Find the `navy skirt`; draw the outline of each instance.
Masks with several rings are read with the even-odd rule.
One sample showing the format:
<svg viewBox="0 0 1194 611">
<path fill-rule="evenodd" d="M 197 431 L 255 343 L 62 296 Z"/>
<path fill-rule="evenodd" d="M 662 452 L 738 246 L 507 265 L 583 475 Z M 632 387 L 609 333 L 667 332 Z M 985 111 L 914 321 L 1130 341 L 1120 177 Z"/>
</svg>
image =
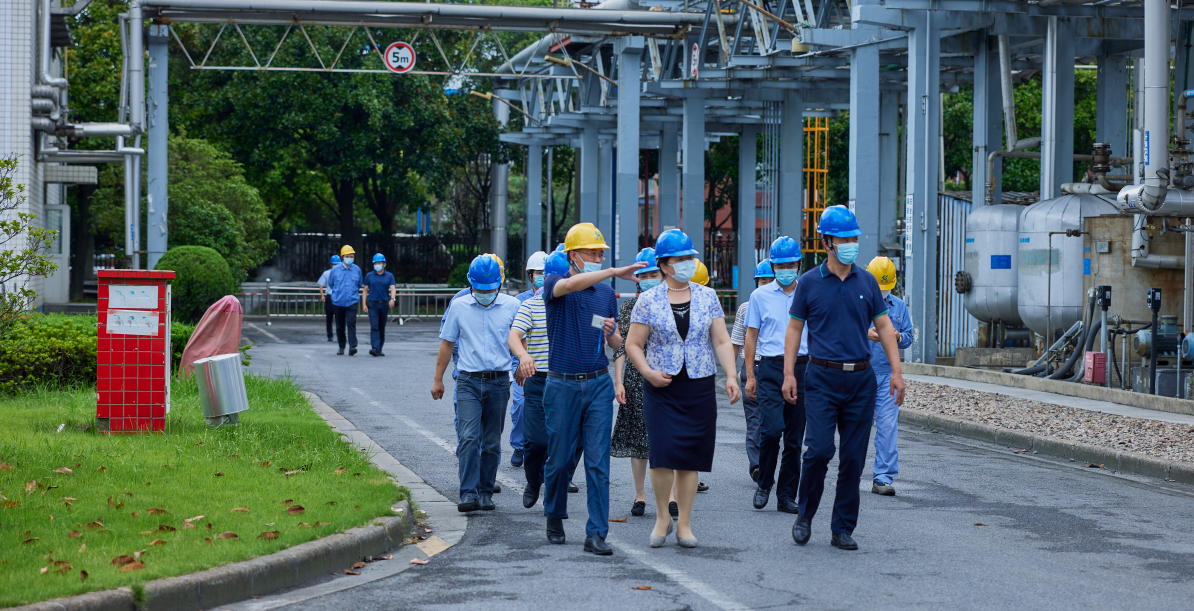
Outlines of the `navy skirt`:
<svg viewBox="0 0 1194 611">
<path fill-rule="evenodd" d="M 649 466 L 653 468 L 708 472 L 712 469 L 716 434 L 717 402 L 714 375 L 696 379 L 686 378 L 675 380 L 666 388 L 657 388 L 647 381 L 643 381 L 643 412 L 649 443 Z"/>
</svg>

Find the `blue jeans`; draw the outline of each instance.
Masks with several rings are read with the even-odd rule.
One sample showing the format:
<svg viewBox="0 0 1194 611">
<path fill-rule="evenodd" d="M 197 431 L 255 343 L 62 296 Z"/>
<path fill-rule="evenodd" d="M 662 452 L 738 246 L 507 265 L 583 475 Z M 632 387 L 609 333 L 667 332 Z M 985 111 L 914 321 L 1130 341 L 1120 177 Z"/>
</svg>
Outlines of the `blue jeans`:
<svg viewBox="0 0 1194 611">
<path fill-rule="evenodd" d="M 381 352 L 385 341 L 385 329 L 390 309 L 387 302 L 383 301 L 368 301 L 367 305 L 369 309 L 368 314 L 370 320 L 371 332 L 371 347 L 374 351 Z"/>
<path fill-rule="evenodd" d="M 874 417 L 876 386 L 875 373 L 869 369 L 851 372 L 833 369 L 809 363 L 804 379 L 807 426 L 806 436 L 807 449 L 804 455 L 804 477 L 799 481 L 799 514 L 810 521 L 814 517 L 824 490 L 827 467 L 835 452 L 834 439 L 835 428 L 840 438 L 839 467 L 831 527 L 832 533 L 853 533 L 857 523 L 859 503 L 859 483 L 869 441 L 870 427 Z"/>
<path fill-rule="evenodd" d="M 798 383 L 797 403 L 787 403 L 782 396 L 782 386 L 784 375 L 782 359 L 762 359 L 756 368 L 757 389 L 760 419 L 758 436 L 760 473 L 759 487 L 769 489 L 776 484 L 775 471 L 779 464 L 778 484 L 776 491 L 776 500 L 793 501 L 797 496 L 801 473 L 800 453 L 805 434 L 805 404 L 807 393 L 804 382 L 807 363 L 794 365 L 794 373 Z"/>
<path fill-rule="evenodd" d="M 512 401 L 510 411 L 512 426 L 510 433 L 509 440 L 511 447 L 515 450 L 520 450 L 525 449 L 523 416 L 525 400 L 524 396 L 525 388 L 517 384 L 512 384 L 511 392 L 512 396 Z"/>
<path fill-rule="evenodd" d="M 760 415 L 758 401 L 747 397 L 743 393 L 743 407 L 745 416 L 746 428 L 745 447 L 748 460 L 748 473 L 752 471 L 759 466 L 759 440 L 758 436 Z M 747 377 L 744 364 L 740 369 L 740 385 L 744 390 Z M 756 366 L 756 376 L 758 375 Z"/>
<path fill-rule="evenodd" d="M 538 377 L 532 377 L 525 380 L 523 390 L 525 397 L 521 421 L 523 429 L 524 470 L 528 487 L 536 490 L 544 483 L 544 469 L 548 451 L 548 437 L 543 400 L 547 379 Z"/>
<path fill-rule="evenodd" d="M 895 402 L 895 397 L 889 394 L 891 373 L 876 374 L 876 392 L 874 420 L 875 424 L 875 456 L 873 468 L 873 481 L 883 484 L 891 484 L 898 472 L 897 430 L 899 407 Z"/>
<path fill-rule="evenodd" d="M 609 472 L 614 392 L 613 382 L 608 374 L 589 380 L 568 380 L 549 376 L 545 387 L 544 406 L 548 438 L 549 455 L 546 467 L 546 488 L 544 496 L 544 507 L 548 518 L 563 518 L 567 516 L 567 489 L 570 472 L 577 462 L 576 453 L 578 442 L 582 444 L 586 475 L 588 521 L 586 525 L 586 536 L 604 538 L 608 535 L 609 497 Z"/>
<path fill-rule="evenodd" d="M 490 380 L 484 380 L 460 371 L 456 384 L 458 396 L 457 407 L 457 431 L 458 443 L 457 452 L 461 502 L 476 499 L 480 493 L 492 493 L 500 460 L 501 435 L 505 417 L 505 410 L 510 391 L 508 377 L 504 376 Z"/>
</svg>

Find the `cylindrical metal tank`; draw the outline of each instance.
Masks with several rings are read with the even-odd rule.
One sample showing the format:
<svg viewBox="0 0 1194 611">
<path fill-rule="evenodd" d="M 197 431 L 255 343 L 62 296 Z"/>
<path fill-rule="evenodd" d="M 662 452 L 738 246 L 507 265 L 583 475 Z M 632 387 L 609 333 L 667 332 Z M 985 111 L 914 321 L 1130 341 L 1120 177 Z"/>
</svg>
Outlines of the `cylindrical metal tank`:
<svg viewBox="0 0 1194 611">
<path fill-rule="evenodd" d="M 1180 315 L 1182 305 L 1184 269 L 1149 268 L 1132 264 L 1132 235 L 1136 216 L 1117 214 L 1085 219 L 1083 242 L 1084 250 L 1084 288 L 1103 285 L 1112 286 L 1111 303 L 1108 314 L 1129 321 L 1138 321 L 1131 328 L 1136 328 L 1151 320 L 1152 314 L 1146 299 L 1148 288 L 1162 288 L 1162 302 L 1161 315 Z M 1149 254 L 1165 256 L 1180 256 L 1184 254 L 1184 235 L 1176 232 L 1155 235 L 1148 243 Z"/>
<path fill-rule="evenodd" d="M 1066 230 L 1082 230 L 1082 218 L 1106 215 L 1119 215 L 1116 207 L 1095 195 L 1065 195 L 1036 203 L 1022 210 L 1019 222 L 1017 309 L 1026 326 L 1035 333 L 1046 336 L 1050 328 L 1055 336 L 1063 332 L 1082 317 L 1086 299 L 1083 289 L 1084 267 L 1082 238 L 1063 235 Z M 1064 232 L 1053 235 L 1050 245 L 1050 232 Z"/>
<path fill-rule="evenodd" d="M 1000 321 L 1011 326 L 1019 326 L 1023 324 L 1017 308 L 1017 260 L 1019 219 L 1024 207 L 1016 205 L 989 205 L 974 208 L 967 217 L 965 244 L 964 267 L 971 280 L 971 288 L 964 296 L 964 306 L 971 315 L 982 321 Z"/>
</svg>

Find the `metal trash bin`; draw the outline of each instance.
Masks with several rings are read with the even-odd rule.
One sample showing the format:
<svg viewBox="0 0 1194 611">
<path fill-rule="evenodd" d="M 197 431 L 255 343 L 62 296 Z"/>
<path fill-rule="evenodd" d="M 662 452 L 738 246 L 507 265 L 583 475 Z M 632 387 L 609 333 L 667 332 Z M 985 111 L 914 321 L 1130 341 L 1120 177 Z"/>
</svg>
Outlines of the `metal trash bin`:
<svg viewBox="0 0 1194 611">
<path fill-rule="evenodd" d="M 238 413 L 245 411 L 249 408 L 239 352 L 203 358 L 194 362 L 203 414 L 209 426 L 234 425 L 238 423 Z"/>
</svg>

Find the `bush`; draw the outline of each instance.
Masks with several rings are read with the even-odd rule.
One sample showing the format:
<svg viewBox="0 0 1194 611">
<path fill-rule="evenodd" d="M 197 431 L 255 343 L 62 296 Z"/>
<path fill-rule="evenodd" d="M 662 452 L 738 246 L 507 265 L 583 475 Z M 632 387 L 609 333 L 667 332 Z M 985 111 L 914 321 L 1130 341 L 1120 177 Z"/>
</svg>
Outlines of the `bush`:
<svg viewBox="0 0 1194 611">
<path fill-rule="evenodd" d="M 94 385 L 96 377 L 97 321 L 96 316 L 57 314 L 49 315 L 31 314 L 11 328 L 0 341 L 0 392 L 12 394 L 37 386 L 66 387 L 81 384 Z"/>
<path fill-rule="evenodd" d="M 202 246 L 179 246 L 170 249 L 158 262 L 156 270 L 173 270 L 177 275 L 172 282 L 173 319 L 180 322 L 198 322 L 209 307 L 220 298 L 237 292 L 237 284 L 225 259 L 213 249 Z"/>
<path fill-rule="evenodd" d="M 452 269 L 448 279 L 448 283 L 449 287 L 458 287 L 462 288 L 468 286 L 467 274 L 468 272 L 470 263 L 460 263 Z"/>
</svg>

